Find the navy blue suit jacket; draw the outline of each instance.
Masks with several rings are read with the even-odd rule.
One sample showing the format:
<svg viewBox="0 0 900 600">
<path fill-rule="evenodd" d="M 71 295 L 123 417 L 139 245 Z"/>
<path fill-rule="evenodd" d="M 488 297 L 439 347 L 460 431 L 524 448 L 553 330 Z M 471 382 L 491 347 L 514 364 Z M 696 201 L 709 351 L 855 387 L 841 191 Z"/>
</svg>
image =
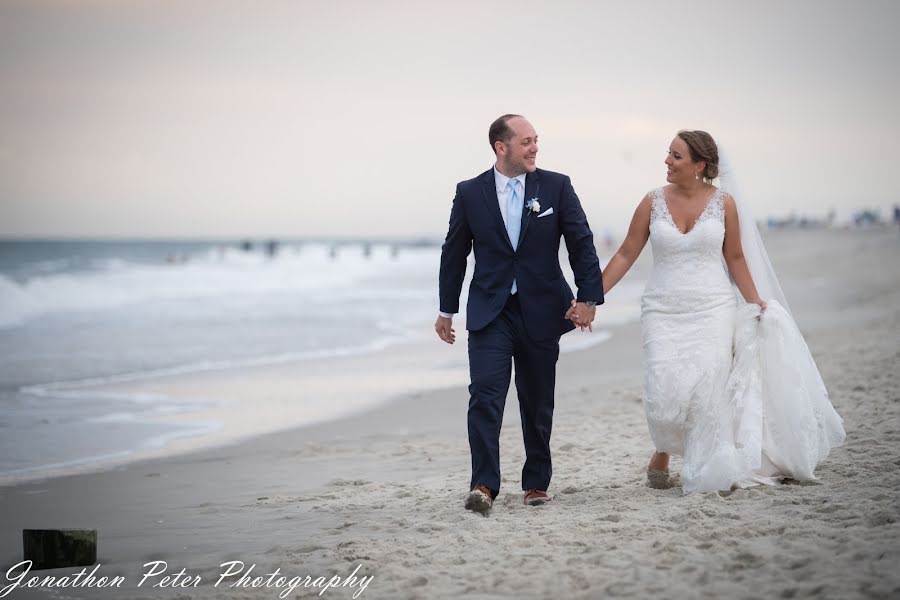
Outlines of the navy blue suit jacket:
<svg viewBox="0 0 900 600">
<path fill-rule="evenodd" d="M 506 303 L 514 278 L 527 334 L 534 340 L 547 340 L 572 330 L 575 326 L 564 317 L 574 296 L 563 275 L 559 262 L 560 239 L 564 236 L 577 288 L 579 301 L 603 302 L 601 273 L 591 231 L 579 200 L 568 176 L 539 169 L 526 175 L 524 203 L 537 197 L 541 214 L 552 207 L 553 213 L 541 218 L 524 206 L 518 247 L 513 251 L 500 211 L 493 167 L 479 177 L 458 183 L 451 211 L 448 233 L 442 248 L 439 284 L 440 310 L 449 313 L 459 313 L 459 298 L 466 270 L 468 254 L 474 249 L 475 267 L 467 304 L 467 330 L 480 331 L 498 316 Z"/>
</svg>

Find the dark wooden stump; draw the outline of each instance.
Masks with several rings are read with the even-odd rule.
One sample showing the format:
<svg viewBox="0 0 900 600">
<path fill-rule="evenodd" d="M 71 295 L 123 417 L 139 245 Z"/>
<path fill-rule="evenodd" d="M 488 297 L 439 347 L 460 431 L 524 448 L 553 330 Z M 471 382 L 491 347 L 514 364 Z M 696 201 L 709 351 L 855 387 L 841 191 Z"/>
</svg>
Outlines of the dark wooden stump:
<svg viewBox="0 0 900 600">
<path fill-rule="evenodd" d="M 90 566 L 96 562 L 97 550 L 97 535 L 96 530 L 81 529 L 55 529 L 47 530 L 23 529 L 23 540 L 24 560 L 32 560 L 32 569 L 49 569 L 79 566 Z"/>
</svg>

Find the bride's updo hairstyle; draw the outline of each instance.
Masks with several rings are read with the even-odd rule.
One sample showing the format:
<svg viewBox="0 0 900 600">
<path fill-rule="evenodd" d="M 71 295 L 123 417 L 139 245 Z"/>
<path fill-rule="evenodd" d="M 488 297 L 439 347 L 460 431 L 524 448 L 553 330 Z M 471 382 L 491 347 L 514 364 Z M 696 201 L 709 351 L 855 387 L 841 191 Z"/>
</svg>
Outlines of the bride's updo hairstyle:
<svg viewBox="0 0 900 600">
<path fill-rule="evenodd" d="M 719 158 L 717 145 L 711 135 L 705 131 L 697 130 L 683 130 L 678 132 L 677 136 L 683 140 L 688 146 L 691 160 L 695 162 L 705 161 L 706 165 L 705 169 L 702 173 L 703 179 L 708 182 L 712 182 L 718 175 L 719 169 Z"/>
</svg>

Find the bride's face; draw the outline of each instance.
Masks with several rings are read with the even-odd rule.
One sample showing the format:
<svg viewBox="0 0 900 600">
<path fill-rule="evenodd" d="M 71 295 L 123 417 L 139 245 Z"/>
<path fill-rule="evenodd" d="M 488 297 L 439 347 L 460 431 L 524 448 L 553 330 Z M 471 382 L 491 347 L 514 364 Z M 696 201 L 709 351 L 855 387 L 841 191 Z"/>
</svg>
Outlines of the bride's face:
<svg viewBox="0 0 900 600">
<path fill-rule="evenodd" d="M 667 165 L 667 181 L 671 183 L 682 184 L 690 183 L 702 169 L 702 164 L 691 160 L 688 146 L 686 142 L 676 135 L 670 144 L 665 164 Z"/>
</svg>

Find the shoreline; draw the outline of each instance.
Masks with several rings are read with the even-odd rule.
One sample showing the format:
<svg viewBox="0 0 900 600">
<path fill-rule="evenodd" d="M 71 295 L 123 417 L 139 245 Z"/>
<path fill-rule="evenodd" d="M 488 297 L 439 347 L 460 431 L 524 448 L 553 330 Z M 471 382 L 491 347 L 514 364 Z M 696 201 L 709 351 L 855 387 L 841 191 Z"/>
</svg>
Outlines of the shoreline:
<svg viewBox="0 0 900 600">
<path fill-rule="evenodd" d="M 0 487 L 111 470 L 142 462 L 172 458 L 196 452 L 211 451 L 249 442 L 259 437 L 328 424 L 375 410 L 387 403 L 401 400 L 405 394 L 395 393 L 400 375 L 415 373 L 422 374 L 419 393 L 450 386 L 460 374 L 451 362 L 426 370 L 421 354 L 421 344 L 406 343 L 397 345 L 404 356 L 394 367 L 367 378 L 364 384 L 351 378 L 338 377 L 339 372 L 356 372 L 364 368 L 373 370 L 372 365 L 385 362 L 378 354 L 362 354 L 335 359 L 331 357 L 301 361 L 200 371 L 129 376 L 126 380 L 78 387 L 78 394 L 88 396 L 95 394 L 128 396 L 147 395 L 194 407 L 190 412 L 155 417 L 151 420 L 162 429 L 166 424 L 179 428 L 197 427 L 201 432 L 180 438 L 177 428 L 161 434 L 169 439 L 163 443 L 115 453 L 111 459 L 87 457 L 60 468 L 34 467 L 23 473 L 0 474 Z M 264 381 L 268 401 L 261 406 L 252 396 L 260 392 L 256 385 L 260 381 Z M 319 394 L 314 400 L 299 408 L 299 390 L 307 397 Z M 328 405 L 337 398 L 347 403 L 339 411 Z M 354 402 L 351 397 L 365 394 L 365 402 Z"/>
<path fill-rule="evenodd" d="M 467 397 L 468 367 L 458 355 L 441 357 L 442 363 L 417 383 L 417 388 L 401 392 L 392 390 L 379 393 L 371 378 L 365 381 L 366 393 L 379 399 L 340 413 L 315 420 L 223 436 L 221 440 L 210 440 L 209 433 L 200 433 L 162 448 L 119 452 L 111 459 L 88 457 L 60 468 L 38 467 L 23 473 L 0 474 L 0 488 L 39 483 L 57 479 L 117 470 L 149 462 L 185 458 L 193 454 L 226 450 L 235 446 L 250 444 L 258 439 L 285 434 L 299 434 L 322 428 L 340 430 L 345 422 L 353 424 L 379 415 L 394 405 L 407 405 L 427 395 Z M 187 391 L 213 387 L 219 390 L 238 380 L 258 381 L 280 376 L 290 379 L 292 383 L 309 383 L 310 372 L 320 372 L 320 366 L 333 361 L 333 357 L 322 359 L 211 370 L 130 376 L 122 380 L 137 385 L 123 388 L 116 377 L 116 382 L 79 387 L 80 393 L 88 395 L 94 392 L 115 393 L 138 393 L 144 389 L 181 393 Z M 590 334 L 574 331 L 560 355 L 588 351 L 621 336 L 623 331 L 633 334 L 637 323 L 623 323 Z M 367 354 L 359 356 L 345 357 L 341 364 L 328 366 L 329 376 L 335 371 L 356 371 L 350 361 L 382 362 L 382 356 Z M 406 368 L 410 367 L 407 361 L 413 356 L 421 357 L 421 352 L 444 348 L 436 343 L 419 342 L 406 344 L 406 359 L 398 362 Z M 173 416 L 171 421 L 178 424 L 203 423 L 206 413 L 200 410 L 186 415 Z M 465 336 L 457 340 L 455 351 L 465 348 Z M 313 382 L 316 389 L 335 383 L 331 382 Z M 511 384 L 510 400 L 515 401 L 514 384 Z M 210 407 L 213 413 L 221 410 L 221 404 Z M 389 383 L 395 382 L 394 376 L 388 376 Z M 410 372 L 403 370 L 404 377 Z"/>
<path fill-rule="evenodd" d="M 81 457 L 65 463 L 44 465 L 0 473 L 0 487 L 113 469 L 133 463 L 228 447 L 271 434 L 320 426 L 376 411 L 383 405 L 434 391 L 451 389 L 468 382 L 468 368 L 465 356 L 465 333 L 453 349 L 446 349 L 435 340 L 426 340 L 422 332 L 390 347 L 387 351 L 350 353 L 286 361 L 193 370 L 169 369 L 26 387 L 59 389 L 65 397 L 142 397 L 190 408 L 175 414 L 149 417 L 144 420 L 160 430 L 144 447 L 112 452 L 105 455 Z M 572 334 L 562 345 L 561 353 L 582 352 L 609 341 L 617 324 L 591 334 Z M 265 401 L 259 405 L 259 381 L 265 381 Z M 361 373 L 361 378 L 346 377 L 345 373 Z"/>
</svg>

